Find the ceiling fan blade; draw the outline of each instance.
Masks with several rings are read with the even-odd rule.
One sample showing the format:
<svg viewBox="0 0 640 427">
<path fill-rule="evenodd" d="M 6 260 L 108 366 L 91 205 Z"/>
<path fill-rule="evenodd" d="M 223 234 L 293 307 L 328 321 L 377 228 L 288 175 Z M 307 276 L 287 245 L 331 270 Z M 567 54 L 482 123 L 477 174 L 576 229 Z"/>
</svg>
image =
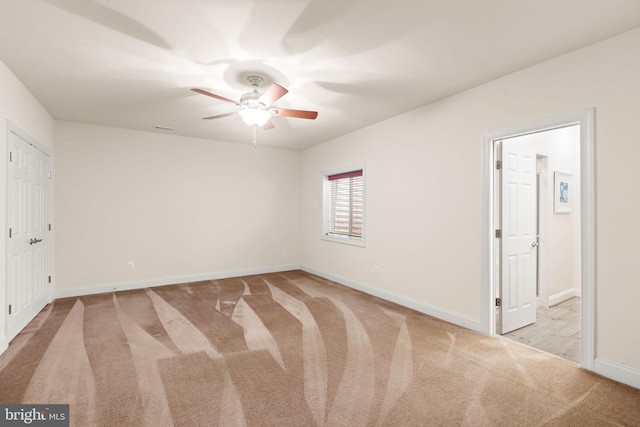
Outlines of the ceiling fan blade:
<svg viewBox="0 0 640 427">
<path fill-rule="evenodd" d="M 206 117 L 202 119 L 210 120 L 217 119 L 225 117 L 233 116 L 238 114 L 238 111 L 234 112 L 232 112 L 218 115 L 214 116 Z"/>
<path fill-rule="evenodd" d="M 269 119 L 262 127 L 263 130 L 269 130 L 275 128 L 275 126 L 273 122 Z"/>
<path fill-rule="evenodd" d="M 232 103 L 236 105 L 240 105 L 239 103 L 230 99 L 217 95 L 201 89 L 195 88 L 191 89 L 191 90 L 197 93 L 199 93 L 225 102 Z"/>
<path fill-rule="evenodd" d="M 285 109 L 272 109 L 271 112 L 276 116 L 289 117 L 309 119 L 314 119 L 318 116 L 318 112 L 314 111 L 297 110 Z"/>
<path fill-rule="evenodd" d="M 279 85 L 274 83 L 261 95 L 258 101 L 266 106 L 269 106 L 273 104 L 279 99 L 288 93 L 287 89 Z"/>
</svg>

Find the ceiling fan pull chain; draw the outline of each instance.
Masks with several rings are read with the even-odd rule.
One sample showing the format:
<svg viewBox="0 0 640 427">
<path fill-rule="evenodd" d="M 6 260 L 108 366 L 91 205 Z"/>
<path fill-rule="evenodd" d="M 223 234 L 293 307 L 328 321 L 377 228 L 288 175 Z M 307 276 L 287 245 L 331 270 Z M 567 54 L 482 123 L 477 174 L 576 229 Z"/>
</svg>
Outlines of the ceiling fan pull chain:
<svg viewBox="0 0 640 427">
<path fill-rule="evenodd" d="M 253 129 L 253 141 L 252 141 L 254 148 L 257 148 L 257 143 L 256 139 L 257 135 L 257 125 L 255 124 L 254 123 L 252 127 Z"/>
</svg>

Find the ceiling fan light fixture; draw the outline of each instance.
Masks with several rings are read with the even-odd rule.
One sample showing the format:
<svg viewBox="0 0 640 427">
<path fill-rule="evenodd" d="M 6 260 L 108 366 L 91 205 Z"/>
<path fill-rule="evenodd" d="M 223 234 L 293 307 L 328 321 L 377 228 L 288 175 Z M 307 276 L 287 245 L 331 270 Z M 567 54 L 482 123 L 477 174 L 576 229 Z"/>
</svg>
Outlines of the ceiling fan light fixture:
<svg viewBox="0 0 640 427">
<path fill-rule="evenodd" d="M 268 121 L 271 116 L 270 112 L 266 110 L 257 108 L 246 108 L 239 111 L 239 113 L 244 122 L 249 125 L 255 125 L 262 126 Z"/>
<path fill-rule="evenodd" d="M 261 77 L 252 75 L 246 78 L 253 87 L 251 92 L 244 93 L 240 98 L 239 103 L 230 99 L 201 89 L 196 88 L 190 89 L 194 92 L 214 98 L 224 102 L 231 103 L 242 108 L 239 110 L 203 118 L 209 120 L 238 115 L 240 115 L 244 122 L 253 127 L 254 133 L 254 144 L 256 128 L 260 126 L 263 130 L 267 130 L 275 128 L 273 121 L 269 120 L 271 116 L 278 116 L 285 117 L 309 119 L 313 120 L 317 117 L 318 113 L 314 111 L 273 108 L 274 103 L 288 93 L 288 90 L 276 83 L 272 83 L 267 90 L 263 93 L 258 92 L 258 86 L 264 81 Z"/>
</svg>

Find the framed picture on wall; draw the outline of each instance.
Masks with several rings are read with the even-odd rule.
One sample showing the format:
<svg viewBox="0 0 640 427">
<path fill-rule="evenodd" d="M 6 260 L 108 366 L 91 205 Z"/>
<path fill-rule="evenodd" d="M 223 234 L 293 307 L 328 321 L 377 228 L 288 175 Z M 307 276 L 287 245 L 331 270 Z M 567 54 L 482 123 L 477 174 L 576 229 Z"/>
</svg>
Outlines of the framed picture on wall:
<svg viewBox="0 0 640 427">
<path fill-rule="evenodd" d="M 572 175 L 564 172 L 556 171 L 554 173 L 554 213 L 570 213 L 572 210 L 573 195 L 572 180 Z"/>
</svg>

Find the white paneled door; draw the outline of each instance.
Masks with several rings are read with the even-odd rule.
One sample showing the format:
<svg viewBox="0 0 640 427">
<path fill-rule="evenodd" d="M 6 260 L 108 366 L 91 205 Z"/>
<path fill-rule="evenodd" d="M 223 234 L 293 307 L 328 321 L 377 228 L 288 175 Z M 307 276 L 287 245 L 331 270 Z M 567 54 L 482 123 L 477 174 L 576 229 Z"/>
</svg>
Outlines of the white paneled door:
<svg viewBox="0 0 640 427">
<path fill-rule="evenodd" d="M 51 180 L 50 157 L 36 146 L 28 137 L 13 127 L 9 127 L 8 140 L 8 219 L 6 336 L 9 341 L 31 321 L 48 302 L 50 294 L 51 268 L 51 236 L 50 226 Z"/>
<path fill-rule="evenodd" d="M 501 215 L 501 322 L 503 334 L 536 322 L 536 304 L 537 248 L 536 169 L 536 154 L 533 148 L 523 146 L 515 140 L 502 140 L 502 151 L 501 188 L 502 192 Z"/>
</svg>

